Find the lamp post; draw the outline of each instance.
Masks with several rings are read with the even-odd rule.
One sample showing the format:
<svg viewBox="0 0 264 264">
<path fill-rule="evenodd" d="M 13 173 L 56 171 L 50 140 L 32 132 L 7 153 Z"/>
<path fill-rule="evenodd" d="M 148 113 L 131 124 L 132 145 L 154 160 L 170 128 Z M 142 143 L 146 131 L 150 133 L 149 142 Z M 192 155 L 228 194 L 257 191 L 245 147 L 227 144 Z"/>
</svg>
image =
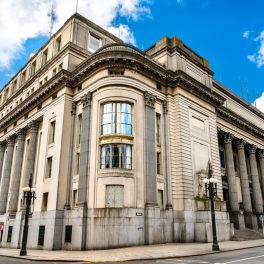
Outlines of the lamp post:
<svg viewBox="0 0 264 264">
<path fill-rule="evenodd" d="M 23 232 L 22 242 L 22 246 L 20 252 L 20 256 L 24 256 L 27 255 L 27 249 L 26 251 L 28 232 L 28 222 L 30 210 L 31 202 L 31 200 L 36 198 L 35 195 L 35 188 L 32 188 L 32 175 L 31 173 L 29 181 L 29 185 L 26 187 L 22 188 L 22 190 L 24 193 L 23 198 L 24 196 L 24 201 L 26 201 L 26 209 L 24 225 Z"/>
<path fill-rule="evenodd" d="M 207 190 L 209 191 L 209 195 L 211 207 L 212 228 L 213 234 L 213 241 L 212 250 L 214 251 L 218 251 L 220 250 L 217 239 L 216 225 L 215 216 L 214 197 L 218 196 L 217 195 L 217 184 L 218 180 L 217 179 L 213 177 L 212 165 L 211 164 L 209 160 L 209 167 L 208 174 L 208 178 L 203 179 L 203 181 L 205 185 L 206 193 L 206 197 L 207 195 Z"/>
</svg>

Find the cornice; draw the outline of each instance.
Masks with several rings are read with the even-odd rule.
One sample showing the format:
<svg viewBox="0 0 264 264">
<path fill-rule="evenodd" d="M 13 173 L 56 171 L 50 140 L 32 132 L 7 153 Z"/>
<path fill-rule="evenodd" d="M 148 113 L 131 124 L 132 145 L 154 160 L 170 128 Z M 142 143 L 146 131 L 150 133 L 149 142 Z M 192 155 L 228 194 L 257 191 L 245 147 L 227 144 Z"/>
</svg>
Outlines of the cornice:
<svg viewBox="0 0 264 264">
<path fill-rule="evenodd" d="M 71 87 L 73 87 L 72 78 L 72 77 L 71 73 L 65 70 L 61 70 L 59 73 L 45 83 L 42 87 L 37 90 L 11 111 L 5 116 L 0 120 L 0 129 L 4 129 L 7 125 L 13 121 L 17 120 L 20 116 L 28 112 L 34 108 L 37 105 L 45 100 L 52 94 L 60 89 L 60 87 L 66 86 Z"/>
<path fill-rule="evenodd" d="M 232 123 L 244 130 L 245 130 L 251 134 L 263 140 L 264 140 L 264 130 L 258 127 L 249 121 L 240 116 L 223 106 L 217 108 L 217 115 L 225 120 L 230 123 Z"/>
</svg>

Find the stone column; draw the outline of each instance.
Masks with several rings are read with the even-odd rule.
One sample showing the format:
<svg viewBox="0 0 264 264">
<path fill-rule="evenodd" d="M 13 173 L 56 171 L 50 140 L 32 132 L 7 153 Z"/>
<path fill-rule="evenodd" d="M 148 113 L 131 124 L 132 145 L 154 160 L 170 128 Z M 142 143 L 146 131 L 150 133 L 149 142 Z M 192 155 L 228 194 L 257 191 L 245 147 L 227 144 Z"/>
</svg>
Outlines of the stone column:
<svg viewBox="0 0 264 264">
<path fill-rule="evenodd" d="M 236 181 L 235 169 L 234 165 L 233 154 L 232 141 L 234 136 L 229 133 L 225 133 L 224 136 L 225 151 L 226 159 L 226 170 L 228 181 L 228 187 L 230 204 L 230 208 L 231 212 L 229 212 L 231 222 L 234 223 L 235 228 L 240 229 L 244 228 L 245 226 L 244 221 L 244 217 L 240 214 L 239 210 L 238 197 Z"/>
<path fill-rule="evenodd" d="M 232 145 L 233 135 L 232 135 L 228 133 L 224 135 L 225 152 L 226 158 L 226 170 L 228 181 L 229 192 L 230 206 L 232 212 L 239 212 L 238 197 L 236 185 L 235 170 L 233 156 L 233 152 Z"/>
<path fill-rule="evenodd" d="M 14 143 L 15 141 L 13 136 L 10 136 L 7 140 L 7 151 L 6 155 L 3 169 L 1 182 L 0 189 L 0 213 L 2 213 L 2 214 L 6 212 L 7 200 L 9 185 L 10 181 L 10 177 L 12 165 L 13 155 L 14 147 Z"/>
<path fill-rule="evenodd" d="M 92 94 L 89 92 L 81 98 L 81 101 L 83 105 L 82 119 L 81 136 L 80 157 L 79 172 L 78 195 L 78 201 L 77 205 L 80 206 L 86 206 L 88 201 L 88 197 L 87 196 L 89 189 L 89 167 L 90 145 L 90 139 L 91 107 Z"/>
<path fill-rule="evenodd" d="M 5 153 L 6 146 L 6 142 L 0 142 L 0 181 L 1 183 L 2 170 L 3 164 Z"/>
<path fill-rule="evenodd" d="M 64 207 L 66 209 L 70 209 L 71 191 L 72 180 L 73 172 L 74 151 L 75 133 L 75 129 L 76 129 L 75 125 L 76 121 L 76 110 L 77 104 L 76 102 L 72 102 L 71 119 L 71 135 L 69 151 L 69 158 L 68 171 L 67 184 L 66 203 Z"/>
<path fill-rule="evenodd" d="M 258 154 L 260 167 L 260 170 L 262 182 L 262 194 L 264 198 L 264 150 L 262 149 L 263 150 L 259 150 Z"/>
<path fill-rule="evenodd" d="M 13 172 L 11 176 L 10 185 L 9 191 L 10 197 L 8 208 L 8 212 L 11 213 L 15 213 L 17 210 L 18 200 L 19 194 L 19 190 L 21 175 L 23 160 L 24 149 L 25 141 L 25 131 L 22 129 L 20 129 L 17 134 L 17 150 L 16 148 L 14 163 L 13 168 Z"/>
<path fill-rule="evenodd" d="M 156 97 L 148 92 L 145 92 L 145 149 L 145 162 L 146 184 L 146 206 L 157 206 L 157 191 L 156 168 L 156 151 L 155 128 L 155 107 Z"/>
<path fill-rule="evenodd" d="M 77 203 L 79 214 L 81 217 L 81 235 L 82 233 L 81 242 L 81 249 L 84 250 L 86 249 L 86 241 L 87 225 L 88 203 L 89 181 L 89 173 L 90 165 L 89 161 L 90 155 L 90 137 L 91 115 L 91 111 L 92 95 L 89 91 L 86 95 L 82 96 L 81 101 L 83 105 L 82 120 L 81 135 L 80 158 L 79 171 L 78 194 L 78 199 Z"/>
<path fill-rule="evenodd" d="M 30 140 L 29 138 L 29 143 L 27 151 L 27 156 L 25 162 L 26 162 L 25 167 L 25 173 L 22 185 L 22 187 L 24 187 L 28 186 L 29 180 L 31 173 L 34 177 L 34 173 L 36 154 L 37 141 L 38 133 L 39 123 L 35 121 L 31 121 L 28 126 L 29 126 L 30 131 L 29 132 Z"/>
<path fill-rule="evenodd" d="M 239 169 L 240 179 L 241 183 L 242 195 L 244 210 L 244 216 L 245 226 L 249 228 L 257 228 L 257 221 L 256 217 L 252 214 L 252 206 L 250 193 L 248 175 L 246 160 L 245 153 L 245 147 L 246 141 L 245 141 L 241 139 L 236 141 L 236 144 L 238 153 L 238 157 L 239 165 L 238 163 Z"/>
<path fill-rule="evenodd" d="M 258 169 L 256 159 L 256 147 L 252 145 L 249 148 L 250 169 L 252 178 L 252 180 L 253 196 L 255 208 L 255 213 L 258 214 L 263 214 L 263 202 L 260 184 L 259 180 Z"/>
</svg>

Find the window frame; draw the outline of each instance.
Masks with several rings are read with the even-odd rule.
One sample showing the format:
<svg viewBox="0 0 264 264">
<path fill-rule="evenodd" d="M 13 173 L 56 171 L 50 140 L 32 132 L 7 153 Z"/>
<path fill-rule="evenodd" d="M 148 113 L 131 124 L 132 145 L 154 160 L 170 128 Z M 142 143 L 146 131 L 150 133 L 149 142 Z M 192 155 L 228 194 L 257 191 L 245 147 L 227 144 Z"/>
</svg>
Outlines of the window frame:
<svg viewBox="0 0 264 264">
<path fill-rule="evenodd" d="M 89 33 L 88 40 L 88 51 L 92 52 L 93 53 L 95 52 L 102 47 L 102 38 L 99 37 L 92 33 Z M 90 47 L 90 42 L 92 38 L 98 40 L 99 42 L 99 46 L 98 48 L 94 50 L 94 49 Z"/>
</svg>

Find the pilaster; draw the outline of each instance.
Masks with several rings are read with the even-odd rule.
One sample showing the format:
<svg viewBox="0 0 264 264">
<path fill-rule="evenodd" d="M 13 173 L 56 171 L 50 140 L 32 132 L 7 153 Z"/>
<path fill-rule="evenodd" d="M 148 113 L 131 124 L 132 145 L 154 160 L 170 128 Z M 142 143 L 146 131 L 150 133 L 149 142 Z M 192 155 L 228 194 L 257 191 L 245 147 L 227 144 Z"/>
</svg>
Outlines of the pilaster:
<svg viewBox="0 0 264 264">
<path fill-rule="evenodd" d="M 2 171 L 3 165 L 5 153 L 6 147 L 6 141 L 2 141 L 4 142 L 0 142 L 0 181 L 1 183 Z"/>
</svg>

